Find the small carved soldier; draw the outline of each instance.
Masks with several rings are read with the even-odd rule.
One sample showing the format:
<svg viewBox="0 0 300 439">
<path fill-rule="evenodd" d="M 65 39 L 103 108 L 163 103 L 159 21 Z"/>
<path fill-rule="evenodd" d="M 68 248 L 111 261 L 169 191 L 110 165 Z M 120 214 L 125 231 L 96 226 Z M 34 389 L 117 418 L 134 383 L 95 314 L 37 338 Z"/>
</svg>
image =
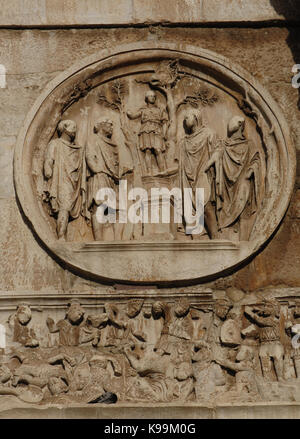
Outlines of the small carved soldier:
<svg viewBox="0 0 300 439">
<path fill-rule="evenodd" d="M 76 302 L 70 303 L 65 318 L 59 321 L 55 324 L 54 320 L 48 317 L 46 321 L 50 333 L 59 333 L 59 345 L 64 346 L 79 346 L 81 342 L 81 337 L 82 329 L 85 325 L 84 315 L 84 311 L 80 304 Z"/>
<path fill-rule="evenodd" d="M 221 344 L 221 334 L 222 328 L 230 310 L 232 306 L 231 302 L 226 298 L 221 299 L 217 299 L 214 305 L 214 313 L 211 327 L 209 333 L 209 339 L 212 345 L 215 345 L 217 349 Z"/>
<path fill-rule="evenodd" d="M 14 316 L 13 321 L 9 318 L 9 324 L 13 329 L 13 341 L 18 342 L 26 347 L 38 347 L 39 345 L 34 329 L 29 326 L 29 324 L 32 318 L 32 314 L 31 310 L 29 306 L 25 304 L 22 304 L 17 307 L 17 310 Z"/>
<path fill-rule="evenodd" d="M 178 338 L 178 340 L 191 340 L 193 337 L 193 326 L 192 319 L 190 313 L 190 305 L 188 301 L 183 298 L 181 298 L 175 305 L 173 309 L 171 325 L 169 327 L 169 335 L 173 337 Z"/>
<path fill-rule="evenodd" d="M 143 306 L 144 300 L 142 299 L 135 299 L 137 300 L 132 300 L 128 302 L 126 312 L 126 320 L 124 324 L 125 330 L 124 329 L 123 341 L 130 342 L 134 342 L 134 343 L 138 340 L 144 342 L 146 341 L 147 337 L 143 330 L 143 321 L 140 317 L 140 313 Z"/>
<path fill-rule="evenodd" d="M 169 329 L 171 322 L 171 310 L 169 305 L 165 302 L 159 301 L 155 301 L 152 306 L 152 315 L 155 320 L 161 319 L 163 320 L 163 324 L 160 336 L 154 348 L 157 353 L 162 356 L 165 354 L 170 354 L 171 350 L 169 340 Z"/>
<path fill-rule="evenodd" d="M 229 349 L 222 341 L 222 330 L 226 321 L 229 312 L 232 307 L 231 301 L 227 298 L 223 298 L 217 299 L 214 305 L 214 312 L 211 324 L 209 329 L 208 336 L 208 342 L 211 348 L 211 358 L 215 361 L 222 358 L 227 357 Z"/>
<path fill-rule="evenodd" d="M 262 309 L 258 308 L 251 309 L 250 305 L 245 307 L 245 314 L 248 316 L 257 324 L 259 332 L 259 338 L 260 342 L 259 355 L 262 367 L 263 375 L 267 379 L 271 373 L 272 365 L 272 361 L 273 359 L 276 374 L 279 381 L 283 381 L 283 367 L 284 349 L 280 341 L 279 316 L 280 311 L 278 302 L 275 300 L 266 300 L 263 305 Z"/>
</svg>

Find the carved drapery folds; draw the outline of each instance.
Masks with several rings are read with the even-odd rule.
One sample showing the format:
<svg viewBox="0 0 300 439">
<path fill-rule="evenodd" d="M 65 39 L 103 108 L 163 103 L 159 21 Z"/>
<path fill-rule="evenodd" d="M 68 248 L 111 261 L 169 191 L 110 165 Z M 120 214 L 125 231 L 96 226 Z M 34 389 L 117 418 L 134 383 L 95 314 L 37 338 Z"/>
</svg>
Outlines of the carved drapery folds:
<svg viewBox="0 0 300 439">
<path fill-rule="evenodd" d="M 7 331 L 6 347 L 2 351 L 0 361 L 0 405 L 2 396 L 15 396 L 22 401 L 42 404 L 59 402 L 67 405 L 73 402 L 87 403 L 104 402 L 108 403 L 123 402 L 196 402 L 200 404 L 230 402 L 283 401 L 299 400 L 299 357 L 298 338 L 299 304 L 295 297 L 245 297 L 238 302 L 233 302 L 225 293 L 214 298 L 209 294 L 203 299 L 173 298 L 108 300 L 99 305 L 81 305 L 76 299 L 64 306 L 58 317 L 49 316 L 48 306 L 41 307 L 22 304 L 4 321 Z"/>
<path fill-rule="evenodd" d="M 254 140 L 246 138 L 245 129 L 251 133 L 251 126 L 246 126 L 246 120 L 236 102 L 236 109 L 226 112 L 222 119 L 226 129 L 226 136 L 216 129 L 221 121 L 217 119 L 218 106 L 226 104 L 226 99 L 222 99 L 218 90 L 205 84 L 203 80 L 193 78 L 186 72 L 180 72 L 181 66 L 179 60 L 155 63 L 154 67 L 155 73 L 140 79 L 129 76 L 124 79 L 118 79 L 97 87 L 86 96 L 83 109 L 80 100 L 64 113 L 65 117 L 72 112 L 77 121 L 63 119 L 58 123 L 57 132 L 46 147 L 43 162 L 43 175 L 45 185 L 42 196 L 56 222 L 56 231 L 58 239 L 73 241 L 75 236 L 68 236 L 68 223 L 82 215 L 82 219 L 77 228 L 83 228 L 82 221 L 91 226 L 94 240 L 99 241 L 162 239 L 228 239 L 239 241 L 249 241 L 257 211 L 261 208 L 264 195 L 266 159 L 261 140 L 256 135 Z M 204 189 L 204 229 L 195 234 L 182 212 L 174 230 L 169 226 L 169 234 L 163 236 L 155 224 L 151 225 L 152 233 L 148 234 L 145 225 L 138 233 L 133 226 L 130 233 L 123 233 L 125 228 L 119 229 L 122 210 L 105 199 L 101 200 L 98 191 L 107 188 L 117 193 L 121 182 L 148 190 L 146 201 L 142 199 L 141 208 L 145 217 L 141 216 L 142 221 L 149 221 L 149 210 L 143 204 L 150 206 L 151 189 L 148 185 L 162 189 L 167 181 L 167 189 L 178 188 L 181 193 L 180 204 L 184 207 L 184 189 L 192 190 L 192 210 L 196 211 L 196 189 Z M 99 222 L 99 207 L 107 218 L 105 223 Z M 115 223 L 109 221 L 110 210 L 115 210 Z M 139 126 L 136 132 L 130 120 L 139 120 Z M 115 118 L 115 123 L 107 117 L 97 117 L 98 113 Z M 129 110 L 135 103 L 141 107 L 135 111 Z M 206 115 L 205 107 L 211 107 Z M 78 137 L 82 144 L 77 144 Z"/>
<path fill-rule="evenodd" d="M 275 230 L 286 211 L 292 191 L 295 172 L 295 156 L 285 121 L 273 100 L 248 73 L 216 54 L 197 48 L 179 49 L 173 46 L 152 47 L 144 43 L 140 46 L 121 48 L 108 57 L 103 53 L 83 62 L 58 78 L 38 100 L 28 117 L 19 137 L 15 155 L 15 180 L 17 192 L 23 211 L 35 231 L 50 251 L 72 269 L 103 279 L 150 284 L 158 284 L 216 277 L 241 263 L 258 251 Z M 191 215 L 198 212 L 203 221 L 203 227 L 185 215 L 189 205 Z M 203 211 L 198 211 L 197 189 L 204 189 L 202 204 Z M 161 219 L 167 208 L 171 221 Z M 115 256 L 120 250 L 123 256 L 121 263 Z M 161 195 L 176 189 L 169 198 Z M 105 187 L 110 194 L 99 194 Z"/>
</svg>

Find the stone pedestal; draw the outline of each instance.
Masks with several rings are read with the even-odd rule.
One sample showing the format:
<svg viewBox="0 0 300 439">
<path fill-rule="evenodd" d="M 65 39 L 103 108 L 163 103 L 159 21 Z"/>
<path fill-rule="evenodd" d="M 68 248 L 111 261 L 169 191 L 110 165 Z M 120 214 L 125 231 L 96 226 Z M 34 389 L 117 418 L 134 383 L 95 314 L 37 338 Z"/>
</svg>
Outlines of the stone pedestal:
<svg viewBox="0 0 300 439">
<path fill-rule="evenodd" d="M 174 184 L 174 178 L 162 177 L 143 177 L 142 180 L 145 187 L 148 193 L 148 198 L 144 203 L 144 207 L 148 214 L 148 223 L 143 224 L 143 238 L 146 240 L 152 240 L 156 241 L 163 240 L 172 240 L 176 238 L 176 230 L 177 226 L 174 222 L 174 203 L 171 197 L 169 198 L 163 195 L 156 194 L 151 192 L 152 188 L 163 190 L 163 189 L 172 190 L 172 184 Z M 169 223 L 167 221 L 169 217 Z"/>
</svg>

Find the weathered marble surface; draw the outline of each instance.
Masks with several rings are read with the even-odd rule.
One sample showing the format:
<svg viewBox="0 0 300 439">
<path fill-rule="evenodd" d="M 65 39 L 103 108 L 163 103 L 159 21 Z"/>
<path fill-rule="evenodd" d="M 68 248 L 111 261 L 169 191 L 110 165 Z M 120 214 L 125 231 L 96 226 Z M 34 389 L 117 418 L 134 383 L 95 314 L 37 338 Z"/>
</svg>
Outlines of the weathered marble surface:
<svg viewBox="0 0 300 439">
<path fill-rule="evenodd" d="M 153 33 L 147 29 L 118 29 L 54 30 L 50 31 L 28 30 L 24 31 L 8 30 L 1 30 L 1 61 L 7 68 L 7 88 L 0 89 L 1 99 L 0 109 L 1 113 L 0 126 L 2 146 L 1 150 L 6 162 L 12 155 L 16 137 L 26 115 L 34 101 L 50 80 L 77 60 L 96 51 L 109 46 L 112 41 L 121 41 L 161 40 L 173 42 L 179 40 L 213 50 L 239 62 L 243 67 L 251 72 L 267 89 L 279 104 L 290 126 L 296 148 L 299 148 L 300 141 L 299 114 L 297 107 L 298 90 L 292 88 L 288 79 L 292 77 L 291 68 L 295 61 L 286 41 L 289 35 L 286 29 L 273 28 L 263 29 L 187 29 L 181 28 L 171 29 L 161 28 Z M 3 166 L 3 173 L 7 176 L 4 184 L 0 181 L 0 193 L 2 208 L 1 244 L 5 250 L 1 253 L 1 286 L 3 290 L 25 289 L 38 291 L 42 289 L 78 288 L 102 288 L 90 281 L 86 281 L 65 271 L 49 257 L 45 253 L 37 243 L 22 219 L 13 198 L 14 194 L 12 174 L 12 163 L 9 159 L 9 164 Z M 234 285 L 249 290 L 272 285 L 300 285 L 297 266 L 299 242 L 299 194 L 295 192 L 289 211 L 277 234 L 264 251 L 252 262 L 233 276 L 219 280 L 216 284 L 229 286 Z M 25 256 L 30 247 L 29 257 Z M 47 258 L 46 266 L 42 261 Z M 52 276 L 52 272 L 60 274 Z"/>
<path fill-rule="evenodd" d="M 187 24 L 192 23 L 225 22 L 243 22 L 241 23 L 290 19 L 297 20 L 300 16 L 296 1 L 290 1 L 288 5 L 282 6 L 279 1 L 259 0 L 252 1 L 242 0 L 171 0 L 172 8 L 169 1 L 149 0 L 112 0 L 118 3 L 118 7 L 114 8 L 111 0 L 84 0 L 80 1 L 72 0 L 64 4 L 59 0 L 31 0 L 24 2 L 13 0 L 9 3 L 1 0 L 1 11 L 0 26 L 68 26 L 91 25 L 130 25 L 158 23 L 180 23 Z"/>
<path fill-rule="evenodd" d="M 166 1 L 121 0 L 123 10 L 111 9 L 111 1 L 68 1 L 64 8 L 61 0 L 27 1 L 14 0 L 9 3 L 1 0 L 0 35 L 0 63 L 7 67 L 7 87 L 0 90 L 0 204 L 1 216 L 0 239 L 0 288 L 3 306 L 9 315 L 21 300 L 34 303 L 34 313 L 39 314 L 37 300 L 52 296 L 48 306 L 59 310 L 55 318 L 62 317 L 62 303 L 78 293 L 86 305 L 85 295 L 96 296 L 100 293 L 115 295 L 125 286 L 108 287 L 73 274 L 57 263 L 46 253 L 23 219 L 16 202 L 13 181 L 12 158 L 17 136 L 25 117 L 35 100 L 51 80 L 74 63 L 98 51 L 120 43 L 147 41 L 191 44 L 214 51 L 238 63 L 256 77 L 279 104 L 289 125 L 298 154 L 298 177 L 289 210 L 278 230 L 266 247 L 256 258 L 233 275 L 225 277 L 204 286 L 227 291 L 233 301 L 238 302 L 245 293 L 251 299 L 251 292 L 256 291 L 256 298 L 265 297 L 269 294 L 299 296 L 294 287 L 300 287 L 299 271 L 300 221 L 300 115 L 297 107 L 299 92 L 291 87 L 291 68 L 300 58 L 299 44 L 300 32 L 296 27 L 284 28 L 284 20 L 299 21 L 299 1 L 272 0 L 240 1 L 172 0 L 173 8 L 165 7 Z M 10 409 L 0 412 L 1 418 L 33 417 L 116 418 L 136 417 L 177 418 L 300 418 L 299 403 L 290 402 L 228 405 L 201 406 L 197 403 L 173 404 L 170 408 L 158 403 L 149 406 L 128 404 L 115 406 L 44 407 L 28 406 L 19 409 L 19 402 L 15 396 L 0 396 Z M 192 294 L 201 287 L 195 286 L 191 288 L 154 289 L 142 288 L 127 291 L 129 299 L 142 292 L 154 298 L 161 294 Z M 273 26 L 255 28 L 255 23 L 264 21 Z M 216 23 L 216 27 L 204 27 L 207 23 Z M 176 23 L 193 25 L 176 27 Z M 221 27 L 224 22 L 231 27 Z M 88 28 L 90 24 L 100 28 Z M 32 29 L 35 25 L 43 29 Z"/>
<path fill-rule="evenodd" d="M 172 405 L 168 407 L 164 404 L 159 404 L 151 405 L 146 408 L 141 405 L 126 404 L 117 407 L 113 406 L 96 406 L 92 407 L 88 405 L 76 406 L 72 406 L 67 408 L 57 407 L 34 407 L 29 405 L 25 408 L 12 407 L 0 413 L 0 419 L 27 419 L 28 417 L 37 419 L 109 419 L 113 422 L 119 419 L 155 419 L 159 420 L 168 419 L 188 420 L 197 419 L 290 419 L 300 419 L 300 404 L 293 403 L 279 404 L 266 404 L 261 404 L 217 405 L 212 407 L 195 405 L 197 404 Z M 5 397 L 7 402 L 12 404 L 11 397 Z"/>
<path fill-rule="evenodd" d="M 300 310 L 299 303 L 299 288 L 263 290 L 251 295 L 236 289 L 219 290 L 186 288 L 181 290 L 181 298 L 174 290 L 137 292 L 121 290 L 117 293 L 108 290 L 100 294 L 86 294 L 0 295 L 1 344 L 0 349 L 0 416 L 9 416 L 8 409 L 25 410 L 33 407 L 37 416 L 44 416 L 37 409 L 41 406 L 52 412 L 58 407 L 84 409 L 85 404 L 91 404 L 90 417 L 94 415 L 93 403 L 114 403 L 121 414 L 125 403 L 133 410 L 143 406 L 150 411 L 154 403 L 164 403 L 178 409 L 177 417 L 181 416 L 180 404 L 194 407 L 194 416 L 212 417 L 210 410 L 220 408 L 223 417 L 245 416 L 250 409 L 253 417 L 270 416 L 264 407 L 267 402 L 279 409 L 280 405 L 295 404 L 293 416 L 298 416 L 300 360 L 298 343 Z M 233 414 L 226 407 L 230 404 L 236 408 Z M 74 416 L 80 416 L 80 412 L 74 412 Z"/>
</svg>

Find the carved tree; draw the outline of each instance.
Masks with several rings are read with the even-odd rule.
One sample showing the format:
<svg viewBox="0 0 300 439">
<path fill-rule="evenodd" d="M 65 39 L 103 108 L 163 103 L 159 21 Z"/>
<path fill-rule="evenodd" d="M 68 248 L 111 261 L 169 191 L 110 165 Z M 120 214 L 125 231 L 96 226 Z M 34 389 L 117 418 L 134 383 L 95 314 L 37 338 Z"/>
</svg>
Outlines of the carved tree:
<svg viewBox="0 0 300 439">
<path fill-rule="evenodd" d="M 141 165 L 139 156 L 137 143 L 135 137 L 132 132 L 128 129 L 127 122 L 126 112 L 124 99 L 128 92 L 128 87 L 126 82 L 119 79 L 115 79 L 109 89 L 107 94 L 102 92 L 98 94 L 97 103 L 101 105 L 101 104 L 111 109 L 119 112 L 120 122 L 121 129 L 123 133 L 125 141 L 125 144 L 128 148 L 131 154 L 134 163 L 139 163 L 140 168 L 141 170 Z"/>
<path fill-rule="evenodd" d="M 166 105 L 169 118 L 169 124 L 167 132 L 168 144 L 169 148 L 173 151 L 175 151 L 177 140 L 177 117 L 178 111 L 182 105 L 190 105 L 194 108 L 198 108 L 201 106 L 212 105 L 219 100 L 218 94 L 212 89 L 199 83 L 199 81 L 191 80 L 189 76 L 184 73 L 180 73 L 180 65 L 178 60 L 165 60 L 160 63 L 153 74 L 150 79 L 137 80 L 138 83 L 146 83 L 152 88 L 158 90 L 166 98 L 167 106 Z M 184 91 L 184 98 L 178 99 L 176 96 L 175 90 L 180 83 Z M 190 84 L 185 84 L 186 80 L 188 80 Z"/>
</svg>

